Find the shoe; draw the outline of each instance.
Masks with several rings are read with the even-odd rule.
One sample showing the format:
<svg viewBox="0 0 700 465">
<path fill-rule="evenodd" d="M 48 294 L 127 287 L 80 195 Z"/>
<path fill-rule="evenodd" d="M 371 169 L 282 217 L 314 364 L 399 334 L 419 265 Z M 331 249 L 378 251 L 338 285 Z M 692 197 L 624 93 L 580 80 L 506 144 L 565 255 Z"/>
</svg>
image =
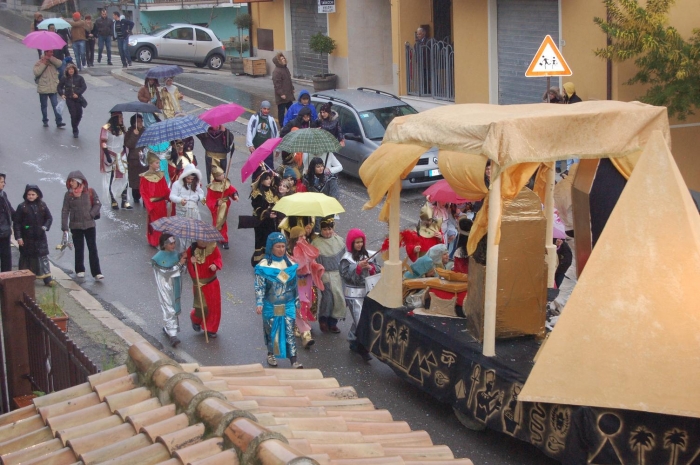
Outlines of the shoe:
<svg viewBox="0 0 700 465">
<path fill-rule="evenodd" d="M 267 357 L 267 362 L 269 366 L 273 367 L 277 367 L 278 363 L 276 360 L 275 356 L 272 354 L 268 354 Z"/>
<path fill-rule="evenodd" d="M 303 365 L 299 362 L 295 362 L 292 364 L 292 368 L 295 369 L 303 369 Z"/>
<path fill-rule="evenodd" d="M 57 284 L 57 282 L 53 279 L 49 281 L 44 284 L 48 287 L 55 287 Z"/>
<path fill-rule="evenodd" d="M 324 333 L 329 331 L 329 328 L 327 323 L 325 322 L 321 322 L 319 323 L 320 329 L 323 333 L 324 331 Z"/>
<path fill-rule="evenodd" d="M 97 274 L 95 277 L 96 280 L 102 280 L 104 279 L 104 275 L 102 274 Z"/>
<path fill-rule="evenodd" d="M 174 336 L 169 336 L 169 340 L 172 347 L 175 348 L 181 343 L 181 342 L 178 337 Z"/>
<path fill-rule="evenodd" d="M 78 137 L 79 139 L 79 134 L 76 130 L 74 133 L 73 131 L 73 137 L 77 139 Z"/>
<path fill-rule="evenodd" d="M 341 333 L 341 331 L 337 326 L 333 326 L 329 328 L 329 331 L 332 333 L 337 334 Z"/>
<path fill-rule="evenodd" d="M 133 208 L 130 204 L 129 202 L 122 202 L 121 208 L 124 209 L 128 210 L 132 210 Z"/>
<path fill-rule="evenodd" d="M 229 250 L 229 243 L 227 242 L 223 242 L 222 244 L 222 248 L 225 250 Z"/>
<path fill-rule="evenodd" d="M 195 332 L 200 332 L 201 330 L 201 325 L 197 324 L 193 322 L 192 323 L 192 327 Z"/>
<path fill-rule="evenodd" d="M 218 333 L 211 332 L 207 332 L 208 337 L 211 339 L 216 339 L 218 337 L 217 334 Z"/>
<path fill-rule="evenodd" d="M 49 127 L 49 126 L 48 122 L 43 122 L 43 127 Z"/>
<path fill-rule="evenodd" d="M 66 126 L 66 123 L 60 122 L 61 123 L 57 123 L 57 128 L 62 128 Z"/>
<path fill-rule="evenodd" d="M 126 69 L 127 67 L 127 65 L 123 65 L 122 68 L 122 69 Z"/>
<path fill-rule="evenodd" d="M 98 58 L 97 63 L 100 64 L 101 62 L 101 58 Z"/>
<path fill-rule="evenodd" d="M 370 354 L 369 352 L 364 352 L 360 354 L 362 358 L 365 362 L 368 362 L 372 360 L 373 358 Z"/>
<path fill-rule="evenodd" d="M 115 201 L 114 200 L 111 204 L 112 211 L 113 210 L 119 210 L 119 206 L 117 202 Z"/>
<path fill-rule="evenodd" d="M 78 272 L 77 274 L 76 272 L 76 277 L 80 278 L 84 278 L 85 274 L 84 272 Z"/>
<path fill-rule="evenodd" d="M 110 62 L 106 63 L 110 66 L 113 66 L 112 62 Z"/>
<path fill-rule="evenodd" d="M 307 331 L 301 334 L 302 346 L 306 349 L 308 349 L 315 344 L 315 341 L 311 335 L 310 331 Z"/>
</svg>

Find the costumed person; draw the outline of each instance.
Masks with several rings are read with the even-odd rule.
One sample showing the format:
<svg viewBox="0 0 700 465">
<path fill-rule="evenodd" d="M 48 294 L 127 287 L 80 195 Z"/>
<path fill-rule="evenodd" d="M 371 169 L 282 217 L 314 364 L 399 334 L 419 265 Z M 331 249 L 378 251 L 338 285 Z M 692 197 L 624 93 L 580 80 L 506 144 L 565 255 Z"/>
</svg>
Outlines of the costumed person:
<svg viewBox="0 0 700 465">
<path fill-rule="evenodd" d="M 321 296 L 318 321 L 321 331 L 337 334 L 341 332 L 337 325 L 338 321 L 345 318 L 346 310 L 345 299 L 343 291 L 343 285 L 339 270 L 340 266 L 340 261 L 346 250 L 346 246 L 342 237 L 335 233 L 334 228 L 335 224 L 332 217 L 327 217 L 320 220 L 321 234 L 313 240 L 312 245 L 318 249 L 320 254 L 317 260 L 325 269 L 322 279 L 324 286 Z"/>
<path fill-rule="evenodd" d="M 198 165 L 196 157 L 193 152 L 194 144 L 194 140 L 191 136 L 190 138 L 174 140 L 171 143 L 170 159 L 168 165 L 168 173 L 172 184 L 179 179 L 184 168 L 191 164 L 192 164 L 196 167 Z"/>
<path fill-rule="evenodd" d="M 351 350 L 361 355 L 365 361 L 370 361 L 372 358 L 367 349 L 358 341 L 355 333 L 359 322 L 366 293 L 365 279 L 380 272 L 380 266 L 371 259 L 375 252 L 366 250 L 366 236 L 362 230 L 354 228 L 349 231 L 346 238 L 346 251 L 340 262 L 340 272 L 344 285 L 345 303 L 350 312 L 353 321 L 347 337 Z"/>
<path fill-rule="evenodd" d="M 142 114 L 136 114 L 131 116 L 130 121 L 130 126 L 125 135 L 124 140 L 124 144 L 127 151 L 127 156 L 128 178 L 134 203 L 138 205 L 141 199 L 140 188 L 140 175 L 148 170 L 148 163 L 146 159 L 145 147 L 141 146 L 137 146 L 139 139 L 144 130 L 143 119 Z"/>
<path fill-rule="evenodd" d="M 273 185 L 273 172 L 265 170 L 258 177 L 252 185 L 252 190 L 250 195 L 254 216 L 257 224 L 254 228 L 255 234 L 255 248 L 251 260 L 251 266 L 255 266 L 263 259 L 268 236 L 277 230 L 277 213 L 271 209 L 279 199 Z"/>
<path fill-rule="evenodd" d="M 418 258 L 422 256 L 433 246 L 442 243 L 441 222 L 433 218 L 433 209 L 429 202 L 426 202 L 420 210 L 420 221 L 417 227 L 417 231 L 407 230 L 401 232 L 402 243 L 404 243 L 406 252 L 411 262 L 415 262 Z"/>
<path fill-rule="evenodd" d="M 52 286 L 56 284 L 52 278 L 48 256 L 49 251 L 46 233 L 50 228 L 53 220 L 49 208 L 43 200 L 43 194 L 37 185 L 27 184 L 23 197 L 25 201 L 17 206 L 13 225 L 15 238 L 19 246 L 20 255 L 18 269 L 23 270 L 27 269 L 33 272 L 38 279 L 42 279 L 45 285 Z"/>
<path fill-rule="evenodd" d="M 423 255 L 410 265 L 409 270 L 404 273 L 404 279 L 414 279 L 426 277 L 431 277 L 435 275 L 435 266 L 433 261 L 431 257 L 427 255 Z"/>
<path fill-rule="evenodd" d="M 168 216 L 167 203 L 170 197 L 171 191 L 166 182 L 163 171 L 160 170 L 160 160 L 157 155 L 149 151 L 147 158 L 149 170 L 140 174 L 140 182 L 139 187 L 147 213 L 147 227 L 146 234 L 149 245 L 155 247 L 159 246 L 160 242 L 161 232 L 154 229 L 151 225 L 151 223 L 161 218 Z"/>
<path fill-rule="evenodd" d="M 441 243 L 434 246 L 429 249 L 426 255 L 430 257 L 434 264 L 434 268 L 445 269 L 452 269 L 452 264 L 450 262 L 448 249 L 446 245 Z"/>
<path fill-rule="evenodd" d="M 318 249 L 308 243 L 306 239 L 306 232 L 304 226 L 294 226 L 289 233 L 289 248 L 288 252 L 299 266 L 297 273 L 297 282 L 300 304 L 296 316 L 295 336 L 300 337 L 304 348 L 309 349 L 315 342 L 312 336 L 310 322 L 316 321 L 316 317 L 318 301 L 318 290 L 324 290 L 322 279 L 324 268 L 315 260 L 319 255 Z"/>
<path fill-rule="evenodd" d="M 156 106 L 160 110 L 164 109 L 159 88 L 158 79 L 156 78 L 145 78 L 144 85 L 139 89 L 137 97 L 140 102 L 146 103 L 150 103 Z M 144 113 L 144 125 L 146 128 L 157 122 L 155 114 L 151 113 Z"/>
<path fill-rule="evenodd" d="M 459 219 L 458 228 L 459 234 L 456 243 L 454 255 L 453 257 L 454 263 L 453 271 L 468 274 L 468 266 L 469 260 L 466 248 L 471 228 L 473 224 L 472 220 L 464 216 Z"/>
<path fill-rule="evenodd" d="M 113 112 L 108 122 L 101 128 L 100 137 L 100 172 L 103 173 L 103 190 L 109 194 L 111 201 L 111 207 L 114 211 L 119 209 L 119 205 L 115 197 L 115 192 L 117 196 L 121 196 L 121 207 L 128 210 L 134 209 L 127 200 L 128 171 L 127 167 L 126 150 L 124 144 L 124 139 L 126 130 L 123 124 L 123 117 L 121 112 Z"/>
<path fill-rule="evenodd" d="M 555 271 L 555 279 L 556 288 L 560 289 L 561 286 L 568 270 L 571 266 L 573 262 L 573 254 L 571 249 L 565 240 L 556 238 L 553 242 L 557 247 L 558 266 Z"/>
<path fill-rule="evenodd" d="M 213 226 L 220 232 L 224 239 L 221 245 L 224 250 L 229 250 L 229 243 L 227 217 L 232 200 L 237 202 L 239 198 L 238 193 L 229 180 L 225 178 L 225 172 L 218 166 L 212 167 L 212 174 L 215 180 L 207 186 L 206 204 L 210 211 L 212 216 Z"/>
<path fill-rule="evenodd" d="M 205 151 L 205 163 L 207 178 L 207 182 L 212 182 L 212 167 L 217 166 L 226 172 L 227 166 L 227 156 L 232 156 L 235 150 L 234 137 L 231 131 L 227 129 L 223 124 L 217 127 L 210 126 L 205 133 L 197 135 Z"/>
<path fill-rule="evenodd" d="M 151 264 L 153 268 L 161 309 L 163 313 L 163 330 L 173 348 L 177 347 L 181 342 L 177 336 L 180 329 L 178 317 L 181 311 L 181 275 L 185 268 L 187 256 L 176 252 L 176 238 L 166 233 L 160 236 L 159 241 L 160 251 L 151 258 Z"/>
<path fill-rule="evenodd" d="M 205 328 L 209 338 L 217 338 L 221 315 L 221 295 L 220 286 L 217 276 L 217 271 L 222 269 L 223 265 L 221 254 L 215 242 L 198 242 L 192 244 L 187 250 L 187 262 L 188 270 L 193 282 L 193 291 L 194 295 L 193 308 L 190 313 L 191 324 L 196 333 Z M 200 291 L 203 300 L 200 302 Z"/>
<path fill-rule="evenodd" d="M 297 350 L 294 332 L 295 317 L 300 304 L 297 285 L 297 275 L 298 265 L 291 260 L 286 251 L 286 240 L 283 234 L 273 231 L 266 240 L 265 256 L 255 267 L 255 275 L 256 313 L 262 316 L 265 342 L 267 347 L 267 364 L 275 368 L 278 364 L 276 357 L 289 358 L 292 368 L 303 368 L 302 364 L 297 361 Z"/>
<path fill-rule="evenodd" d="M 165 85 L 160 87 L 163 115 L 166 120 L 174 117 L 182 112 L 180 102 L 184 97 L 173 83 L 173 77 L 167 77 L 165 80 Z"/>
<path fill-rule="evenodd" d="M 193 164 L 189 164 L 184 169 L 179 179 L 171 185 L 170 201 L 174 203 L 176 215 L 201 220 L 199 209 L 199 204 L 205 200 L 205 195 L 200 185 L 200 181 L 202 177 L 201 173 Z M 185 239 L 180 238 L 180 246 L 178 250 L 182 252 L 188 248 L 189 242 Z"/>
</svg>

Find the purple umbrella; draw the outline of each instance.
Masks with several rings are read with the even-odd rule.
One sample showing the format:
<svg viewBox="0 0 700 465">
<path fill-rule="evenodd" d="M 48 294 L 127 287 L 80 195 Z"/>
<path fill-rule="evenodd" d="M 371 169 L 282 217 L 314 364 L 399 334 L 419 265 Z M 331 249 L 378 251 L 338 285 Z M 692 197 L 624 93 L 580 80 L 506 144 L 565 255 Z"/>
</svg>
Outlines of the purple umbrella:
<svg viewBox="0 0 700 465">
<path fill-rule="evenodd" d="M 271 138 L 266 141 L 252 153 L 244 165 L 241 170 L 241 179 L 243 183 L 257 168 L 263 160 L 272 153 L 282 140 L 281 138 Z"/>
<path fill-rule="evenodd" d="M 28 34 L 22 41 L 25 46 L 41 50 L 50 50 L 61 49 L 67 44 L 59 35 L 51 31 L 45 31 L 35 31 Z"/>
<path fill-rule="evenodd" d="M 223 104 L 210 109 L 199 115 L 199 118 L 214 127 L 216 127 L 226 123 L 234 121 L 246 111 L 244 108 L 237 104 L 233 103 Z"/>
</svg>

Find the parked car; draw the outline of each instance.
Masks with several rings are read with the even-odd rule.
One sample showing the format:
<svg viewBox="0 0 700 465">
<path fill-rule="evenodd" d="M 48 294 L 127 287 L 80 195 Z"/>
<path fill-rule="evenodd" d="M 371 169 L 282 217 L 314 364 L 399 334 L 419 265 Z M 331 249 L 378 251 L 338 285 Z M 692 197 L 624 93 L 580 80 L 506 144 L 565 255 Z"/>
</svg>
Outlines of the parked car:
<svg viewBox="0 0 700 465">
<path fill-rule="evenodd" d="M 128 49 L 132 59 L 147 63 L 151 62 L 155 58 L 174 60 L 191 61 L 197 66 L 202 67 L 207 66 L 211 69 L 217 70 L 221 68 L 225 61 L 225 55 L 224 46 L 211 29 L 195 25 L 174 23 L 155 30 L 147 34 L 140 34 L 129 36 Z"/>
<path fill-rule="evenodd" d="M 394 95 L 378 90 L 366 88 L 335 90 L 324 91 L 312 94 L 311 100 L 318 110 L 322 104 L 329 101 L 333 103 L 332 109 L 337 112 L 346 141 L 345 145 L 336 156 L 343 166 L 343 173 L 359 178 L 359 169 L 363 162 L 379 147 L 389 124 L 396 116 L 403 116 L 418 113 L 415 109 Z M 415 167 L 402 183 L 402 188 L 424 188 L 443 178 L 439 171 L 437 163 L 437 149 L 431 149 L 422 155 Z"/>
</svg>

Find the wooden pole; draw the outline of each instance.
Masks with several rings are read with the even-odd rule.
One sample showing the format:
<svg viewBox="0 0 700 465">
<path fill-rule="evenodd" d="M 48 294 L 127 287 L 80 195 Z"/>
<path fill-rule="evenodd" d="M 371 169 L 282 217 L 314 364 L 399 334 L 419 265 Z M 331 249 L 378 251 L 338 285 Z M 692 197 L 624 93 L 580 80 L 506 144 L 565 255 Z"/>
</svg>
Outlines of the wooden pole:
<svg viewBox="0 0 700 465">
<path fill-rule="evenodd" d="M 495 355 L 496 321 L 498 265 L 499 257 L 499 246 L 496 240 L 499 228 L 502 207 L 501 190 L 501 173 L 497 178 L 491 178 L 491 186 L 489 194 L 488 217 L 487 257 L 486 264 L 485 293 L 484 326 L 483 355 L 491 357 Z"/>
<path fill-rule="evenodd" d="M 547 282 L 548 288 L 553 288 L 554 284 L 554 279 L 557 263 L 556 247 L 553 243 L 554 204 L 553 193 L 555 182 L 555 171 L 556 161 L 551 169 L 547 171 L 547 175 L 545 189 L 545 209 L 546 225 L 545 246 L 547 255 L 546 259 L 548 267 Z"/>
<path fill-rule="evenodd" d="M 201 289 L 196 259 L 193 253 L 193 258 L 195 258 L 194 266 L 196 278 L 196 284 L 200 302 L 200 307 L 203 324 L 203 326 L 205 333 L 205 340 L 207 344 L 209 341 L 208 336 L 208 332 L 206 324 L 206 317 L 204 313 L 204 301 Z"/>
</svg>

